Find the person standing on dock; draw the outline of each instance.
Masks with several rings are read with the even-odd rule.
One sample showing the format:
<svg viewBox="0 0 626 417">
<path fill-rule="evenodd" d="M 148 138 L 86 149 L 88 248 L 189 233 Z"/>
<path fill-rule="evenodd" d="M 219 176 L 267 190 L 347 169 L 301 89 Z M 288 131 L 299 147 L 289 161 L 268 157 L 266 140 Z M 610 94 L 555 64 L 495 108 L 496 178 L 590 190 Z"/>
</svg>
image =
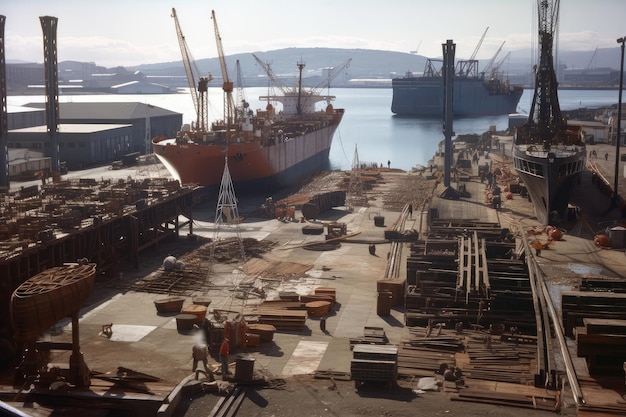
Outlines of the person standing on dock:
<svg viewBox="0 0 626 417">
<path fill-rule="evenodd" d="M 220 347 L 219 356 L 220 357 L 222 373 L 223 377 L 228 374 L 230 374 L 228 366 L 228 359 L 230 348 L 229 344 L 229 340 L 228 338 L 224 338 Z"/>
<path fill-rule="evenodd" d="M 200 361 L 202 362 L 208 378 L 212 381 L 215 379 L 212 372 L 208 366 L 208 359 L 209 353 L 208 346 L 203 343 L 199 343 L 194 345 L 192 349 L 193 364 L 192 371 L 196 373 L 198 362 Z"/>
</svg>

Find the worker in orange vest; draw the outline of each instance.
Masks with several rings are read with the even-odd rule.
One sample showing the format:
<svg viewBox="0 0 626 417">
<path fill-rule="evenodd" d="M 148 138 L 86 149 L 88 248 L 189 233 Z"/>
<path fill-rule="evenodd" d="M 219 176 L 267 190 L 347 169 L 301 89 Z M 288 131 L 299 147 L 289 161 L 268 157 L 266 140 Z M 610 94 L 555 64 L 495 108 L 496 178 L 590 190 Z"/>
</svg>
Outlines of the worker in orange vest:
<svg viewBox="0 0 626 417">
<path fill-rule="evenodd" d="M 220 347 L 219 354 L 221 363 L 222 373 L 223 376 L 230 374 L 228 366 L 228 359 L 230 348 L 229 344 L 229 340 L 228 338 L 224 338 Z"/>
</svg>

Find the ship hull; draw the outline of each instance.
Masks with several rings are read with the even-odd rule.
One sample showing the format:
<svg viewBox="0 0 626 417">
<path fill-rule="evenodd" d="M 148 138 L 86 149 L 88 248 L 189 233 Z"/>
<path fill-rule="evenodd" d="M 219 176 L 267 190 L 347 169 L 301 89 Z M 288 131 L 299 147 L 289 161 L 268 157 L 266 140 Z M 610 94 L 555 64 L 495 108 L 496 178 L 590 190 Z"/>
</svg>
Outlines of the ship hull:
<svg viewBox="0 0 626 417">
<path fill-rule="evenodd" d="M 92 264 L 81 265 L 75 264 L 68 264 L 63 266 L 48 269 L 22 283 L 13 293 L 11 303 L 11 314 L 15 339 L 19 341 L 34 341 L 44 332 L 60 320 L 78 313 L 80 309 L 91 294 L 95 283 L 96 265 Z"/>
<path fill-rule="evenodd" d="M 537 219 L 541 223 L 547 225 L 565 218 L 572 190 L 585 167 L 586 151 L 584 146 L 574 148 L 565 156 L 560 156 L 556 153 L 536 152 L 528 151 L 527 147 L 514 146 L 514 162 L 516 170 L 524 184 L 532 201 Z"/>
<path fill-rule="evenodd" d="M 340 115 L 335 121 L 322 128 L 298 135 L 282 142 L 267 146 L 258 141 L 245 141 L 227 144 L 205 144 L 193 143 L 177 144 L 174 139 L 157 138 L 153 140 L 154 153 L 177 180 L 184 184 L 194 183 L 203 186 L 220 185 L 226 160 L 232 181 L 241 187 L 287 187 L 327 167 L 332 139 L 341 119 Z"/>
<path fill-rule="evenodd" d="M 518 86 L 507 86 L 503 83 L 489 85 L 484 80 L 476 78 L 455 78 L 453 89 L 453 107 L 454 115 L 462 117 L 495 115 L 515 113 L 524 90 Z M 407 77 L 392 79 L 392 85 L 393 93 L 391 110 L 395 114 L 401 116 L 428 117 L 441 117 L 443 113 L 443 107 L 444 103 L 442 77 Z"/>
</svg>

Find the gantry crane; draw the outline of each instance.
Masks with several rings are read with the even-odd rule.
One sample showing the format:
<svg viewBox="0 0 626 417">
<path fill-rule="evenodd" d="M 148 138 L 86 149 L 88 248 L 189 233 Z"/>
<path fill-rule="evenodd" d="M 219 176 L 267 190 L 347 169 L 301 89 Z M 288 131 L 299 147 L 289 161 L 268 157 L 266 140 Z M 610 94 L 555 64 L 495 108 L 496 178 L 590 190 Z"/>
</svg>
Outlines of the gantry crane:
<svg viewBox="0 0 626 417">
<path fill-rule="evenodd" d="M 505 43 L 505 41 L 503 41 L 499 48 L 482 71 L 482 75 L 484 76 L 484 74 L 488 73 L 492 73 L 493 67 L 494 69 L 494 64 Z"/>
<path fill-rule="evenodd" d="M 196 123 L 193 130 L 200 133 L 208 131 L 208 122 L 207 118 L 208 110 L 208 104 L 207 97 L 208 85 L 212 78 L 210 73 L 205 77 L 198 77 L 196 82 L 196 74 L 200 74 L 198 70 L 188 48 L 185 37 L 182 32 L 175 8 L 172 8 L 172 17 L 174 18 L 177 35 L 182 56 L 182 59 L 196 114 Z"/>
<path fill-rule="evenodd" d="M 233 91 L 233 82 L 230 81 L 228 74 L 226 62 L 223 50 L 221 38 L 214 10 L 211 11 L 212 18 L 214 25 L 215 36 L 223 81 L 223 85 L 222 87 L 224 94 L 224 122 L 228 132 L 230 126 L 233 122 L 233 116 L 235 107 L 232 95 Z"/>
<path fill-rule="evenodd" d="M 246 99 L 245 92 L 245 88 L 243 79 L 243 75 L 239 59 L 236 62 L 237 86 L 237 113 L 241 112 L 240 113 L 243 118 L 249 107 L 249 104 Z"/>
<path fill-rule="evenodd" d="M 504 62 L 510 57 L 511 52 L 509 52 L 493 66 L 491 70 L 491 78 L 496 78 L 499 71 Z"/>
<path fill-rule="evenodd" d="M 489 27 L 487 27 L 483 33 L 471 56 L 468 60 L 460 60 L 458 63 L 458 68 L 457 75 L 463 77 L 478 76 L 478 61 L 476 60 L 476 56 L 483 42 Z"/>
<path fill-rule="evenodd" d="M 312 93 L 317 93 L 321 91 L 321 90 L 325 88 L 329 88 L 331 81 L 337 77 L 345 68 L 349 66 L 351 62 L 351 58 L 347 59 L 347 60 L 337 67 L 332 68 L 329 72 L 327 77 L 320 83 L 312 89 Z"/>
<path fill-rule="evenodd" d="M 253 53 L 252 55 L 256 61 L 261 67 L 269 78 L 278 89 L 284 94 L 288 94 L 289 90 L 276 76 L 271 69 L 269 64 L 265 63 Z"/>
</svg>

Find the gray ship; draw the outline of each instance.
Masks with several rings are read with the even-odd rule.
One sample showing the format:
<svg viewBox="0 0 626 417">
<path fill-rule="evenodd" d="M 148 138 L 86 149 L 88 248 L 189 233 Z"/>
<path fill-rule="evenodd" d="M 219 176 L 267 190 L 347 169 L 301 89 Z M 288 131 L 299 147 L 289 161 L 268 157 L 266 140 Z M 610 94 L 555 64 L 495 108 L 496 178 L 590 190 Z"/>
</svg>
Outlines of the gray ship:
<svg viewBox="0 0 626 417">
<path fill-rule="evenodd" d="M 559 0 L 538 0 L 539 36 L 540 60 L 536 72 L 535 88 L 528 119 L 524 124 L 517 127 L 513 142 L 513 156 L 515 168 L 526 187 L 533 204 L 537 218 L 544 225 L 556 222 L 565 217 L 572 189 L 580 174 L 584 171 L 586 163 L 586 147 L 584 133 L 580 127 L 568 125 L 561 113 L 557 92 L 557 82 L 553 62 L 553 43 L 559 4 Z"/>
</svg>

